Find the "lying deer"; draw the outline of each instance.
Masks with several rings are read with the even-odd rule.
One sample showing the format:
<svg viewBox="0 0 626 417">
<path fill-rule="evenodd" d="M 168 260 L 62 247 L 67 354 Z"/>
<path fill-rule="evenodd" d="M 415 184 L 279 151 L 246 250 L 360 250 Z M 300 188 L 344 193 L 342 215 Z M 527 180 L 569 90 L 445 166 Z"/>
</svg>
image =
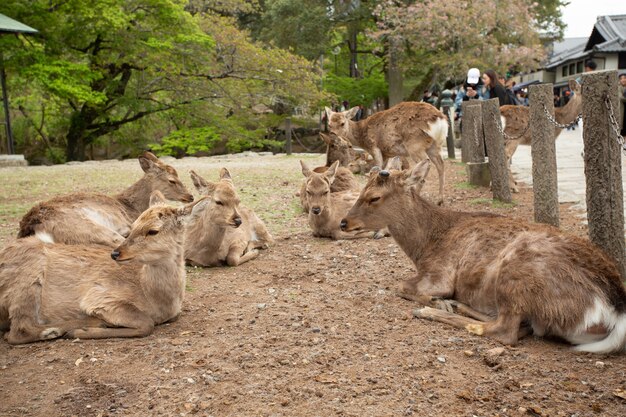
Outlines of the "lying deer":
<svg viewBox="0 0 626 417">
<path fill-rule="evenodd" d="M 505 105 L 500 108 L 502 124 L 505 134 L 516 139 L 505 140 L 505 150 L 507 159 L 510 165 L 511 160 L 516 150 L 519 145 L 531 145 L 532 141 L 531 133 L 529 128 L 530 118 L 530 112 L 528 106 Z M 569 87 L 573 94 L 568 102 L 565 106 L 555 108 L 554 115 L 555 120 L 561 124 L 568 124 L 574 122 L 582 110 L 582 103 L 581 86 L 574 80 L 569 80 Z M 554 137 L 555 141 L 563 130 L 555 125 Z M 512 175 L 509 169 L 512 188 L 517 192 Z"/>
<path fill-rule="evenodd" d="M 134 223 L 127 239 L 112 251 L 104 247 L 45 243 L 34 237 L 16 240 L 0 252 L 0 330 L 7 331 L 5 338 L 12 345 L 64 337 L 69 338 L 94 339 L 120 337 L 141 337 L 150 335 L 156 325 L 175 320 L 180 313 L 185 291 L 184 240 L 184 219 L 198 215 L 208 204 L 207 198 L 176 209 L 164 204 L 163 195 L 156 191 L 150 202 L 150 206 Z"/>
<path fill-rule="evenodd" d="M 357 152 L 349 141 L 332 133 L 326 134 L 320 132 L 321 139 L 327 144 L 326 163 L 326 167 L 330 167 L 335 161 L 339 161 L 340 167 L 348 168 L 353 174 L 366 174 L 374 166 L 374 162 L 370 155 L 363 151 Z"/>
<path fill-rule="evenodd" d="M 313 171 L 301 160 L 302 173 L 305 177 L 304 190 L 302 194 L 306 200 L 306 205 L 308 208 L 308 221 L 313 233 L 313 237 L 328 237 L 334 239 L 350 239 L 366 237 L 372 237 L 374 234 L 347 233 L 340 230 L 339 225 L 341 219 L 348 211 L 358 197 L 358 193 L 350 190 L 339 192 L 332 192 L 331 188 L 334 181 L 339 162 L 337 161 L 331 165 L 332 166 L 322 173 Z M 375 237 L 382 237 L 380 234 Z"/>
<path fill-rule="evenodd" d="M 238 197 L 229 172 L 225 167 L 220 170 L 220 180 L 216 183 L 209 182 L 194 172 L 189 171 L 195 188 L 204 196 L 208 196 L 210 201 L 202 216 L 198 216 L 189 222 L 187 226 L 187 237 L 185 247 L 185 258 L 188 264 L 196 266 L 217 266 L 225 264 L 229 266 L 237 266 L 243 263 L 256 258 L 259 254 L 258 249 L 265 249 L 274 241 L 264 224 L 253 211 L 240 205 L 240 201 Z"/>
<path fill-rule="evenodd" d="M 60 196 L 36 205 L 21 219 L 18 239 L 34 235 L 44 242 L 74 244 L 100 244 L 112 247 L 120 244 L 128 234 L 132 223 L 148 207 L 151 191 L 160 190 L 167 199 L 185 202 L 193 202 L 193 197 L 179 179 L 175 169 L 161 161 L 150 152 L 145 152 L 138 158 L 141 167 L 145 174 L 141 179 L 119 194 L 112 197 L 95 193 L 77 193 Z"/>
<path fill-rule="evenodd" d="M 448 121 L 442 113 L 430 104 L 419 102 L 403 102 L 387 110 L 379 112 L 365 119 L 356 122 L 351 120 L 356 114 L 358 107 L 342 112 L 333 112 L 330 108 L 326 107 L 330 131 L 338 136 L 348 139 L 351 143 L 364 149 L 374 158 L 374 163 L 378 166 L 384 166 L 384 161 L 395 156 L 402 157 L 403 167 L 409 167 L 420 161 L 428 158 L 432 160 L 438 172 L 439 180 L 439 195 L 438 204 L 443 204 L 444 174 L 444 164 L 441 155 L 441 147 L 446 138 L 448 129 Z"/>
<path fill-rule="evenodd" d="M 427 160 L 406 171 L 385 170 L 372 173 L 358 200 L 340 224 L 343 231 L 375 230 L 387 226 L 392 236 L 414 263 L 418 273 L 416 277 L 404 283 L 401 295 L 427 305 L 457 309 L 473 318 L 427 307 L 415 311 L 416 316 L 446 323 L 478 335 L 490 336 L 503 343 L 513 345 L 530 329 L 538 336 L 557 336 L 577 345 L 576 350 L 603 353 L 623 350 L 626 346 L 626 292 L 614 261 L 587 240 L 565 234 L 552 226 L 526 223 L 519 220 L 482 213 L 462 213 L 437 207 L 420 197 L 420 189 L 430 166 Z"/>
</svg>

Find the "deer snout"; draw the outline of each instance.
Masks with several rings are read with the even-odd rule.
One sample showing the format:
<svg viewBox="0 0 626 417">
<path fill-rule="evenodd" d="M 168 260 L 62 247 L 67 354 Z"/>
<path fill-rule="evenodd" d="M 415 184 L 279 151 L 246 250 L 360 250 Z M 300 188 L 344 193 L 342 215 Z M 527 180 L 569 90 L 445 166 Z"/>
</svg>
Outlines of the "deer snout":
<svg viewBox="0 0 626 417">
<path fill-rule="evenodd" d="M 348 223 L 346 219 L 342 219 L 340 223 L 340 228 L 343 232 L 344 231 L 347 229 Z"/>
<path fill-rule="evenodd" d="M 233 220 L 234 225 L 235 227 L 239 227 L 242 223 L 242 221 L 241 217 L 235 217 Z"/>
<path fill-rule="evenodd" d="M 194 199 L 193 195 L 189 194 L 185 194 L 181 199 L 182 202 L 189 203 L 194 201 Z"/>
<path fill-rule="evenodd" d="M 319 215 L 321 212 L 321 208 L 319 207 L 312 207 L 311 210 L 312 213 L 316 215 Z"/>
<path fill-rule="evenodd" d="M 113 250 L 111 253 L 111 257 L 113 260 L 117 260 L 119 258 L 120 254 L 121 253 L 117 250 Z"/>
</svg>

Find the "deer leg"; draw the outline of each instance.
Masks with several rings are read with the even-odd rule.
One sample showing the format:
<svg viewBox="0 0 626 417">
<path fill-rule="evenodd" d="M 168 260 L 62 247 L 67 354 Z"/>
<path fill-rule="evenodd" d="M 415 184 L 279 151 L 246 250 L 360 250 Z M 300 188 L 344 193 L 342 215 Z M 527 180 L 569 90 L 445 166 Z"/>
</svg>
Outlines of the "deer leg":
<svg viewBox="0 0 626 417">
<path fill-rule="evenodd" d="M 244 251 L 238 246 L 233 246 L 235 247 L 231 247 L 227 256 L 226 262 L 228 266 L 237 266 L 251 260 L 257 258 L 260 252 L 256 249 L 249 251 L 242 255 L 240 254 Z"/>
<path fill-rule="evenodd" d="M 517 186 L 517 182 L 514 179 L 513 174 L 511 168 L 512 161 L 512 157 L 516 150 L 519 144 L 519 140 L 509 140 L 505 142 L 505 153 L 507 158 L 507 162 L 509 178 L 509 188 L 514 192 L 518 194 L 519 190 Z"/>
<path fill-rule="evenodd" d="M 121 304 L 112 309 L 98 314 L 99 317 L 108 324 L 115 327 L 100 328 L 98 327 L 82 327 L 69 330 L 64 336 L 68 338 L 93 339 L 116 338 L 144 337 L 152 333 L 154 326 L 153 319 L 132 305 L 128 304 Z"/>
<path fill-rule="evenodd" d="M 485 322 L 466 317 L 451 312 L 425 307 L 421 309 L 416 309 L 413 313 L 414 317 L 428 319 L 448 324 L 458 328 L 463 328 L 472 333 L 478 335 L 491 337 L 507 345 L 514 345 L 517 343 L 520 330 L 521 316 L 515 315 L 499 314 L 497 319 Z"/>
<path fill-rule="evenodd" d="M 411 279 L 403 282 L 400 290 L 397 295 L 405 299 L 418 302 L 422 305 L 426 305 L 447 310 L 451 310 L 450 306 L 445 303 L 453 296 L 454 290 L 453 282 L 449 279 L 444 278 L 438 282 L 434 283 L 428 279 L 428 275 L 419 275 Z"/>
<path fill-rule="evenodd" d="M 437 170 L 439 182 L 439 197 L 437 201 L 437 205 L 443 205 L 444 199 L 444 187 L 445 171 L 444 162 L 442 157 L 440 153 L 441 149 L 437 146 L 431 146 L 426 152 Z"/>
<path fill-rule="evenodd" d="M 381 169 L 385 166 L 383 165 L 384 161 L 383 156 L 381 150 L 377 147 L 373 147 L 369 152 L 373 158 L 376 166 L 377 164 Z"/>
</svg>

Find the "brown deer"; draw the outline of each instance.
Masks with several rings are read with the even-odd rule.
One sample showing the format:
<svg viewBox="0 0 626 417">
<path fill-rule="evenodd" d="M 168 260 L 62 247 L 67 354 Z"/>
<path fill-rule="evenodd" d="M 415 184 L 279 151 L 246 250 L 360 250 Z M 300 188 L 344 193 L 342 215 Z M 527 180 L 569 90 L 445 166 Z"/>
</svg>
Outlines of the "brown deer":
<svg viewBox="0 0 626 417">
<path fill-rule="evenodd" d="M 530 121 L 530 112 L 528 106 L 505 105 L 500 108 L 502 124 L 505 134 L 516 139 L 505 140 L 505 150 L 507 159 L 510 165 L 511 160 L 516 150 L 519 145 L 526 145 L 530 146 L 532 141 L 530 129 L 528 128 Z M 554 115 L 555 120 L 561 124 L 568 124 L 574 122 L 582 110 L 582 101 L 581 86 L 574 80 L 569 80 L 569 87 L 573 94 L 568 102 L 565 106 L 555 108 Z M 555 141 L 563 129 L 555 126 L 554 135 Z M 511 180 L 512 175 L 509 170 Z M 512 186 L 516 192 L 516 187 Z"/>
<path fill-rule="evenodd" d="M 428 103 L 416 102 L 404 102 L 357 122 L 351 120 L 356 114 L 358 107 L 342 112 L 333 112 L 330 108 L 326 107 L 330 131 L 338 136 L 348 139 L 351 143 L 364 149 L 374 158 L 375 165 L 382 167 L 387 159 L 397 156 L 402 157 L 403 167 L 409 167 L 422 160 L 429 158 L 437 168 L 439 179 L 439 195 L 438 204 L 443 204 L 444 174 L 444 165 L 441 153 L 441 147 L 447 137 L 448 125 L 446 117 L 438 110 Z"/>
<path fill-rule="evenodd" d="M 353 192 L 358 194 L 360 187 L 354 175 L 348 168 L 338 166 L 335 172 L 334 179 L 330 186 L 330 192 L 332 193 Z M 310 208 L 309 205 L 306 191 L 307 179 L 305 178 L 302 182 L 299 194 L 301 205 L 305 213 L 308 213 Z M 312 169 L 311 171 L 319 174 L 323 174 L 328 171 L 329 167 L 325 166 L 321 166 Z"/>
<path fill-rule="evenodd" d="M 185 291 L 184 238 L 184 221 L 186 217 L 199 215 L 208 203 L 206 198 L 179 208 L 167 207 L 160 192 L 156 191 L 150 202 L 150 206 L 134 223 L 127 239 L 113 251 L 104 247 L 45 243 L 34 237 L 19 239 L 10 244 L 0 252 L 0 331 L 7 331 L 5 338 L 12 345 L 64 337 L 69 338 L 94 339 L 121 337 L 141 337 L 149 335 L 156 325 L 175 320 L 180 313 Z"/>
<path fill-rule="evenodd" d="M 513 345 L 530 329 L 538 336 L 549 335 L 559 337 L 577 345 L 576 350 L 605 353 L 623 350 L 626 346 L 626 292 L 614 261 L 587 240 L 566 234 L 551 226 L 525 223 L 520 220 L 483 213 L 463 213 L 437 207 L 419 196 L 419 192 L 430 167 L 427 160 L 406 171 L 386 170 L 372 173 L 358 199 L 340 225 L 345 232 L 377 229 L 388 226 L 391 235 L 414 263 L 418 273 L 416 277 L 404 283 L 400 294 L 406 298 L 445 309 L 423 308 L 414 312 L 417 317 L 431 319 L 465 329 L 474 334 L 492 337 L 505 344 Z M 449 312 L 454 308 L 472 318 Z"/>
<path fill-rule="evenodd" d="M 372 157 L 363 150 L 358 151 L 353 148 L 351 143 L 346 139 L 340 137 L 333 133 L 327 134 L 320 132 L 320 137 L 327 145 L 327 150 L 326 167 L 330 167 L 336 160 L 340 162 L 340 167 L 348 168 L 353 174 L 366 174 L 374 165 L 374 161 Z M 340 175 L 338 170 L 337 175 Z"/>
<path fill-rule="evenodd" d="M 193 202 L 193 197 L 180 180 L 175 169 L 161 161 L 151 153 L 146 151 L 138 159 L 141 167 L 145 174 L 141 179 L 119 194 L 112 197 L 96 193 L 77 193 L 59 196 L 36 205 L 21 219 L 18 239 L 34 235 L 44 242 L 74 244 L 100 244 L 112 247 L 119 245 L 128 234 L 132 223 L 148 207 L 151 191 L 160 190 L 167 199 L 185 202 Z"/>
<path fill-rule="evenodd" d="M 230 174 L 226 168 L 221 168 L 219 182 L 213 183 L 207 181 L 192 170 L 190 174 L 194 185 L 201 195 L 209 197 L 210 201 L 202 216 L 198 216 L 188 222 L 185 249 L 185 259 L 189 265 L 208 267 L 221 265 L 236 266 L 256 258 L 259 254 L 259 249 L 266 249 L 274 241 L 264 224 L 253 211 L 245 207 L 241 206 Z"/>
<path fill-rule="evenodd" d="M 339 227 L 340 220 L 345 215 L 356 200 L 358 196 L 358 192 L 352 191 L 332 192 L 331 187 L 335 179 L 335 175 L 337 171 L 339 162 L 337 161 L 331 165 L 328 169 L 321 173 L 313 171 L 301 160 L 302 173 L 305 177 L 304 189 L 302 194 L 306 200 L 306 206 L 308 209 L 308 221 L 314 237 L 327 237 L 333 239 L 350 239 L 366 237 L 371 237 L 371 235 L 342 232 Z"/>
</svg>

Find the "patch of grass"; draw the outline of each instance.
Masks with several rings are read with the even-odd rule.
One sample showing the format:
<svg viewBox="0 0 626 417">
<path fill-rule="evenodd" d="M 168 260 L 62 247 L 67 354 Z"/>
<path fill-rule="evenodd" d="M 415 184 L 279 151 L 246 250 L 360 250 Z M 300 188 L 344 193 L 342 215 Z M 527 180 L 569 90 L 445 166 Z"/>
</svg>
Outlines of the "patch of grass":
<svg viewBox="0 0 626 417">
<path fill-rule="evenodd" d="M 466 190 L 479 188 L 476 186 L 466 181 L 464 182 L 460 182 L 455 184 L 455 188 L 457 189 Z"/>
<path fill-rule="evenodd" d="M 477 198 L 469 201 L 470 204 L 475 205 L 489 205 L 494 208 L 512 208 L 516 206 L 518 204 L 515 202 L 507 203 L 497 200 L 490 199 L 486 198 Z"/>
</svg>

